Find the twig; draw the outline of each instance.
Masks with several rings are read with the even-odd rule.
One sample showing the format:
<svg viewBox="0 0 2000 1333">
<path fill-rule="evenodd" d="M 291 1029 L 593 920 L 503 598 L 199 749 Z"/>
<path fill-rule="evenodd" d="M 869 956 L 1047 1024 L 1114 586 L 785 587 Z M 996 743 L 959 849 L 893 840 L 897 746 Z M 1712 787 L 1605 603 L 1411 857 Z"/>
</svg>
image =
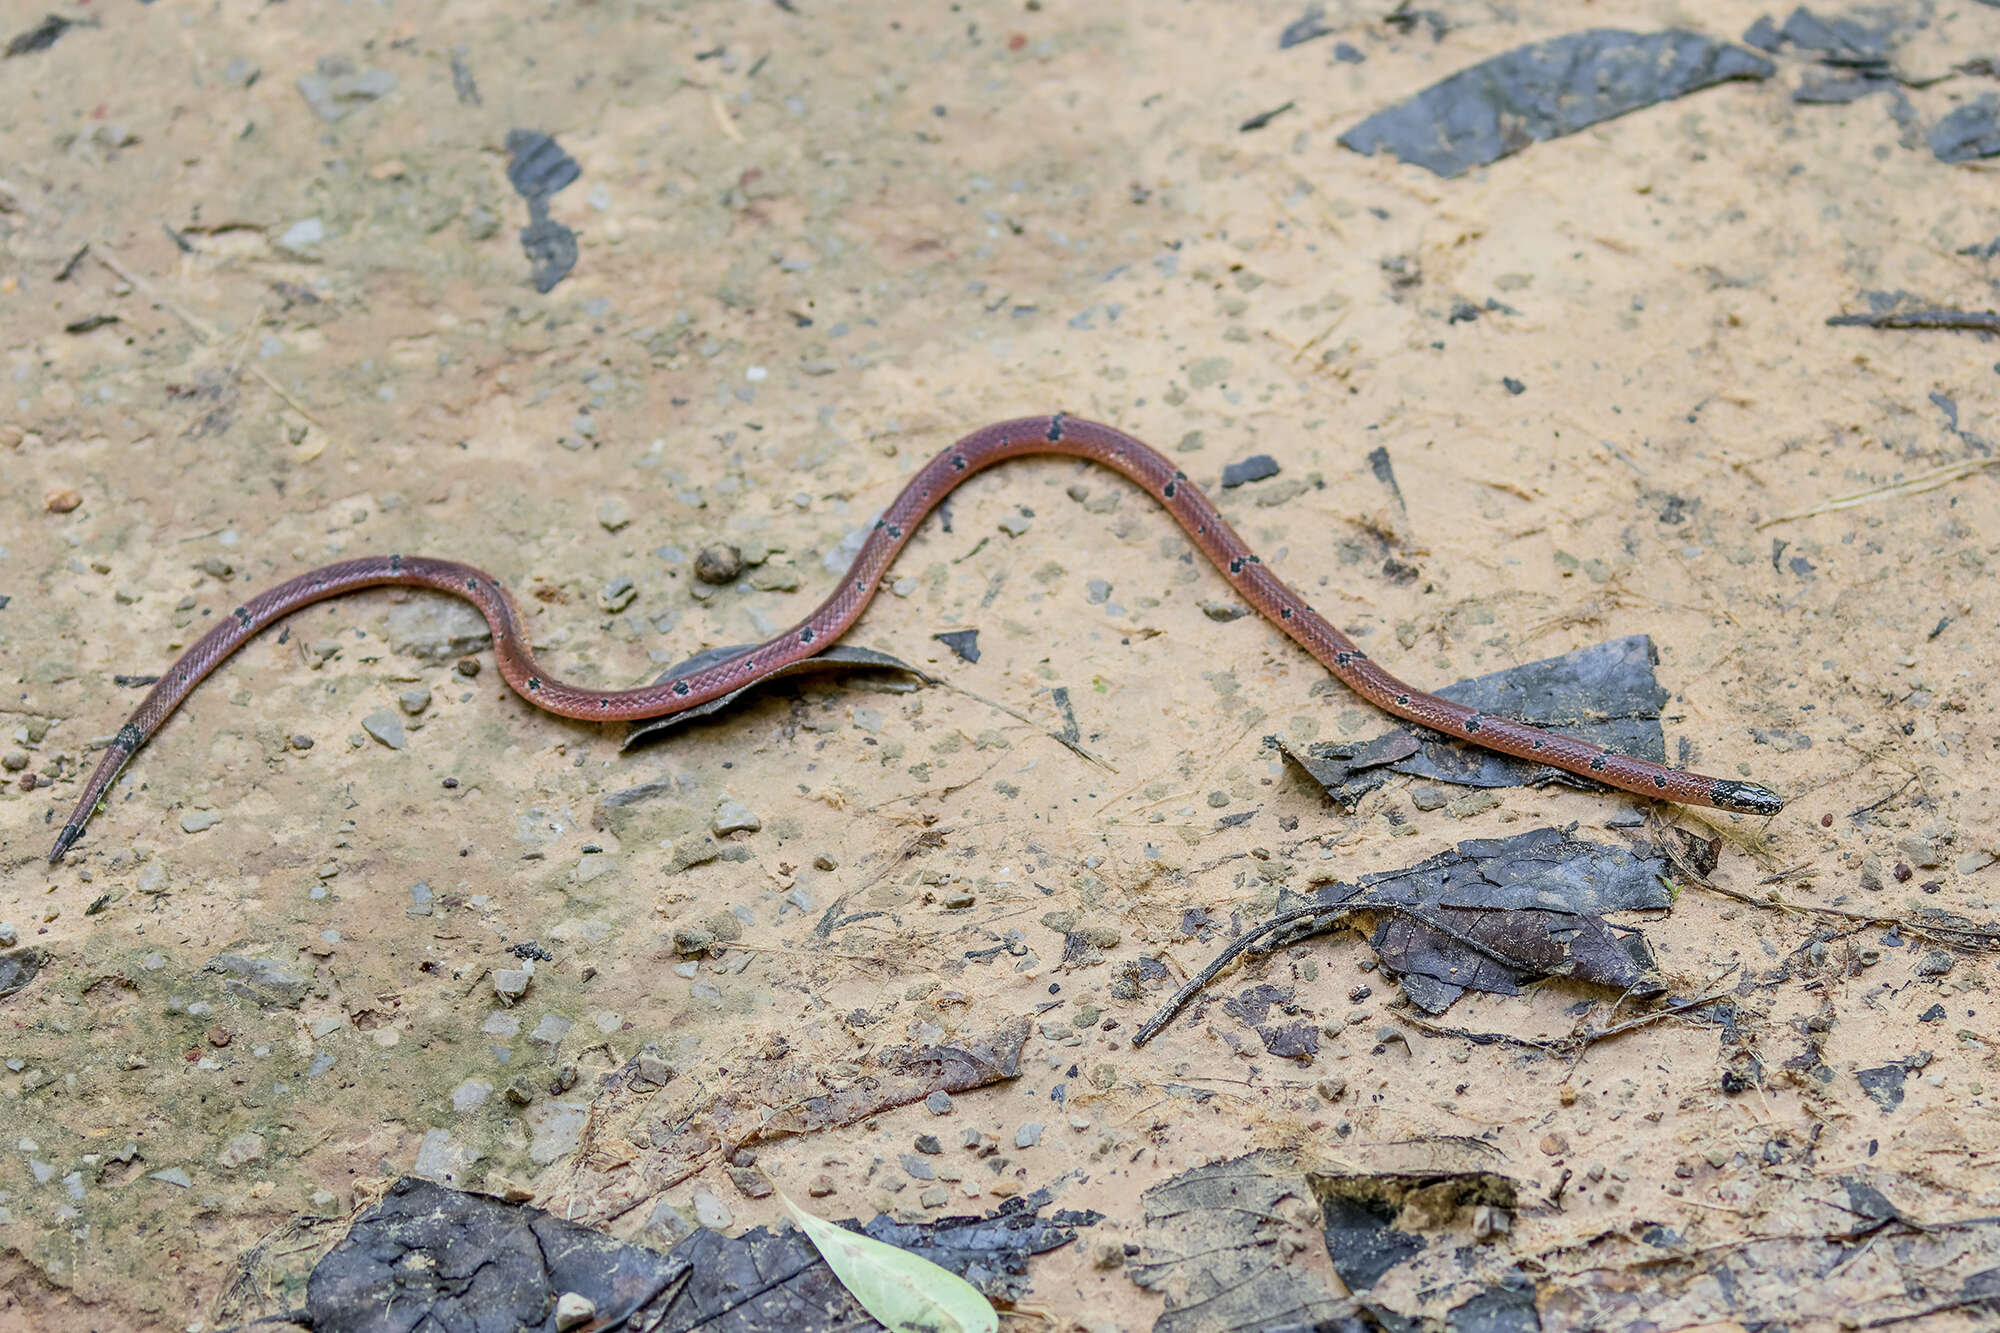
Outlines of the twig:
<svg viewBox="0 0 2000 1333">
<path fill-rule="evenodd" d="M 1513 1034 L 1496 1032 L 1478 1032 L 1444 1026 L 1395 1009 L 1389 1011 L 1396 1019 L 1431 1035 L 1460 1037 L 1480 1045 L 1511 1044 L 1554 1053 L 1580 1052 L 1595 1044 L 1708 1005 L 1729 995 L 1730 987 L 1714 989 L 1698 997 L 1673 1004 L 1601 1030 L 1585 1030 L 1565 1038 L 1551 1039 L 1521 1037 Z"/>
<path fill-rule="evenodd" d="M 1873 811 L 1893 800 L 1919 779 L 1917 774 L 1911 774 L 1902 785 L 1887 795 L 1872 803 L 1851 811 L 1849 817 L 1856 818 Z"/>
<path fill-rule="evenodd" d="M 1365 906 L 1338 906 L 1312 905 L 1295 909 L 1275 917 L 1234 940 L 1214 959 L 1174 992 L 1133 1036 L 1130 1044 L 1136 1048 L 1144 1045 L 1168 1025 L 1178 1014 L 1211 980 L 1239 957 L 1270 936 L 1321 918 L 1333 918 L 1360 910 Z"/>
<path fill-rule="evenodd" d="M 1111 773 L 1118 773 L 1117 768 L 1109 762 L 1092 753 L 1077 742 L 1056 731 L 1048 729 L 1027 714 L 999 701 L 991 699 L 945 680 L 944 687 L 1012 716 L 1024 723 L 1040 730 L 1049 738 L 1058 742 L 1085 760 Z"/>
<path fill-rule="evenodd" d="M 170 299 L 153 283 L 137 274 L 123 264 L 101 242 L 91 255 L 126 282 L 185 324 L 204 345 L 215 343 L 218 333 L 203 321 Z M 255 365 L 247 367 L 248 372 L 308 422 L 324 432 L 326 428 L 306 407 L 265 371 Z"/>
<path fill-rule="evenodd" d="M 1856 326 L 1883 329 L 1926 330 L 1938 329 L 2000 332 L 2000 315 L 1993 312 L 1974 312 L 1951 309 L 1934 308 L 1896 313 L 1839 315 L 1827 318 L 1827 326 Z"/>
<path fill-rule="evenodd" d="M 1901 482 L 1836 498 L 1797 512 L 1776 516 L 1756 524 L 1759 531 L 1772 526 L 1835 511 L 1849 509 L 1893 498 L 1912 496 L 1940 488 L 1954 481 L 1986 468 L 2000 465 L 2000 457 L 1968 459 L 1923 473 Z"/>
</svg>

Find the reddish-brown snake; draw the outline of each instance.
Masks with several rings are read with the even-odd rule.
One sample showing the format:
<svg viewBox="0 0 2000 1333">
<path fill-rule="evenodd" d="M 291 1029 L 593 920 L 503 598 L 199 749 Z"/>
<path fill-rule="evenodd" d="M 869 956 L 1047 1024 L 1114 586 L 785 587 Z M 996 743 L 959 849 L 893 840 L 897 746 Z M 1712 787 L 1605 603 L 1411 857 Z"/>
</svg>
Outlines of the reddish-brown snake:
<svg viewBox="0 0 2000 1333">
<path fill-rule="evenodd" d="M 1774 792 L 1753 783 L 1705 776 L 1614 753 L 1592 743 L 1487 714 L 1407 686 L 1378 665 L 1263 565 L 1205 496 L 1163 455 L 1121 430 L 1059 414 L 992 424 L 961 439 L 918 472 L 877 522 L 838 588 L 801 623 L 758 646 L 684 677 L 630 690 L 598 691 L 556 681 L 536 663 L 510 595 L 492 576 L 462 563 L 397 555 L 363 557 L 313 569 L 244 602 L 177 659 L 119 731 L 82 793 L 49 858 L 53 864 L 76 841 L 107 788 L 127 762 L 207 674 L 267 625 L 313 602 L 367 587 L 402 584 L 448 592 L 473 602 L 491 626 L 497 663 L 507 682 L 531 704 L 564 717 L 632 721 L 668 715 L 730 693 L 787 664 L 818 654 L 848 630 L 865 610 L 886 570 L 924 518 L 961 482 L 992 465 L 1024 455 L 1053 454 L 1083 458 L 1117 471 L 1165 507 L 1242 597 L 1359 695 L 1390 713 L 1495 751 L 1545 764 L 1641 795 L 1755 815 L 1776 815 L 1784 803 Z"/>
</svg>

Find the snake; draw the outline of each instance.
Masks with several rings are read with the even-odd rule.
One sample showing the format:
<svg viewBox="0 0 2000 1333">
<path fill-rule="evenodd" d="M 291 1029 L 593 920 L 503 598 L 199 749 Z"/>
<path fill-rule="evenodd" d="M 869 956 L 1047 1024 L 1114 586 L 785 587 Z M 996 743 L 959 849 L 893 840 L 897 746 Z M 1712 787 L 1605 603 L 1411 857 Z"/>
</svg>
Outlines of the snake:
<svg viewBox="0 0 2000 1333">
<path fill-rule="evenodd" d="M 538 664 L 509 591 L 489 573 L 459 562 L 398 554 L 366 556 L 317 567 L 260 593 L 234 608 L 175 661 L 112 739 L 54 844 L 49 860 L 57 863 L 76 841 L 118 773 L 207 675 L 267 626 L 310 604 L 358 590 L 389 585 L 425 588 L 462 597 L 479 609 L 490 627 L 495 658 L 505 680 L 528 704 L 565 718 L 627 722 L 667 716 L 736 692 L 782 668 L 821 652 L 850 629 L 868 606 L 886 572 L 925 518 L 963 481 L 1002 462 L 1031 455 L 1063 455 L 1102 465 L 1138 486 L 1169 513 L 1236 593 L 1358 695 L 1386 712 L 1458 740 L 1659 800 L 1760 816 L 1777 815 L 1785 803 L 1775 792 L 1752 782 L 1708 776 L 1615 752 L 1591 742 L 1485 712 L 1411 687 L 1387 671 L 1272 572 L 1228 523 L 1207 496 L 1167 456 L 1120 429 L 1059 413 L 997 422 L 966 435 L 923 466 L 873 524 L 839 586 L 797 625 L 723 660 L 634 689 L 598 690 L 560 681 Z"/>
</svg>

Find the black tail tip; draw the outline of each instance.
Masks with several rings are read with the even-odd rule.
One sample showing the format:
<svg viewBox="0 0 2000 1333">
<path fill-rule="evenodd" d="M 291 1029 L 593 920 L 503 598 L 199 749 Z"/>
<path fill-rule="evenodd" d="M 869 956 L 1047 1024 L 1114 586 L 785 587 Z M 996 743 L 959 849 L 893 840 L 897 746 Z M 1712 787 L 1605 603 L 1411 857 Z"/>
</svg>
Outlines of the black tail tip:
<svg viewBox="0 0 2000 1333">
<path fill-rule="evenodd" d="M 56 865 L 84 831 L 82 825 L 76 824 L 65 825 L 59 834 L 48 858 L 49 864 Z"/>
<path fill-rule="evenodd" d="M 1721 781 L 1716 784 L 1711 794 L 1712 803 L 1717 808 L 1734 812 L 1762 816 L 1775 816 L 1784 809 L 1785 800 L 1769 789 L 1753 783 L 1737 781 Z"/>
</svg>

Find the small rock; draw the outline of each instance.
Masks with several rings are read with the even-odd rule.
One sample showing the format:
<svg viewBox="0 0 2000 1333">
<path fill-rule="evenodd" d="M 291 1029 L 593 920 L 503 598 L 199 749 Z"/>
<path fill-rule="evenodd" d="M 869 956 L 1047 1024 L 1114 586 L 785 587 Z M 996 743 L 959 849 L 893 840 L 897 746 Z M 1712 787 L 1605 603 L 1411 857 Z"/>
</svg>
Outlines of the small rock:
<svg viewBox="0 0 2000 1333">
<path fill-rule="evenodd" d="M 902 1153 L 898 1159 L 900 1164 L 911 1177 L 920 1181 L 932 1181 L 936 1179 L 936 1172 L 934 1167 L 922 1157 L 912 1153 Z"/>
<path fill-rule="evenodd" d="M 737 831 L 756 832 L 762 828 L 762 821 L 755 813 L 736 800 L 725 797 L 718 805 L 712 820 L 712 830 L 718 838 Z"/>
<path fill-rule="evenodd" d="M 1482 1204 L 1474 1208 L 1472 1219 L 1472 1229 L 1475 1240 L 1482 1242 L 1490 1242 L 1504 1237 L 1510 1233 L 1512 1217 L 1505 1209 L 1488 1204 Z"/>
<path fill-rule="evenodd" d="M 522 998 L 528 991 L 534 975 L 533 969 L 530 965 L 519 969 L 497 969 L 491 975 L 491 983 L 496 996 L 504 1003 L 510 1005 Z"/>
<path fill-rule="evenodd" d="M 949 1113 L 953 1108 L 952 1099 L 948 1093 L 940 1089 L 930 1092 L 924 1100 L 924 1107 L 933 1114 L 941 1116 Z"/>
<path fill-rule="evenodd" d="M 724 585 L 734 580 L 741 574 L 743 567 L 742 553 L 735 545 L 717 543 L 704 548 L 697 554 L 694 564 L 694 572 L 697 579 L 712 585 Z"/>
<path fill-rule="evenodd" d="M 187 1172 L 180 1167 L 172 1167 L 148 1174 L 148 1178 L 172 1185 L 184 1189 L 191 1188 L 192 1181 Z"/>
<path fill-rule="evenodd" d="M 605 614 L 615 614 L 627 608 L 636 599 L 637 589 L 633 580 L 627 576 L 619 576 L 603 584 L 599 592 L 599 607 Z"/>
<path fill-rule="evenodd" d="M 1211 620 L 1220 623 L 1228 623 L 1249 614 L 1249 608 L 1237 603 L 1220 601 L 1212 599 L 1204 599 L 1198 602 L 1199 609 Z"/>
<path fill-rule="evenodd" d="M 18 941 L 18 933 L 16 928 L 9 922 L 0 921 L 0 948 L 12 948 Z"/>
<path fill-rule="evenodd" d="M 642 1233 L 646 1239 L 664 1249 L 668 1249 L 694 1232 L 696 1227 L 684 1212 L 662 1199 L 655 1206 L 642 1228 Z"/>
<path fill-rule="evenodd" d="M 1043 1123 L 1036 1121 L 1029 1121 L 1023 1123 L 1017 1130 L 1015 1137 L 1016 1148 L 1024 1149 L 1036 1146 L 1039 1142 L 1044 1129 Z"/>
<path fill-rule="evenodd" d="M 558 1046 L 573 1026 L 573 1021 L 560 1015 L 551 1013 L 544 1016 L 530 1033 L 528 1038 L 531 1042 L 548 1047 Z"/>
<path fill-rule="evenodd" d="M 401 692 L 398 697 L 398 703 L 405 714 L 412 716 L 420 714 L 430 705 L 432 698 L 431 692 L 426 688 L 419 687 Z"/>
<path fill-rule="evenodd" d="M 617 532 L 630 523 L 632 516 L 629 505 L 620 497 L 611 497 L 600 502 L 597 511 L 597 522 L 609 532 Z"/>
<path fill-rule="evenodd" d="M 205 970 L 223 975 L 223 990 L 256 1003 L 261 1008 L 296 1008 L 301 1004 L 308 990 L 309 977 L 295 969 L 270 960 L 235 954 L 222 954 L 210 961 Z"/>
<path fill-rule="evenodd" d="M 1099 578 L 1094 578 L 1087 581 L 1086 586 L 1086 601 L 1093 605 L 1101 605 L 1108 601 L 1112 590 L 1112 585 L 1106 580 Z"/>
<path fill-rule="evenodd" d="M 829 872 L 837 868 L 837 861 L 831 856 L 822 853 L 816 855 L 813 859 L 814 868 L 823 872 Z"/>
<path fill-rule="evenodd" d="M 559 1333 L 566 1333 L 594 1320 L 597 1310 L 595 1303 L 586 1296 L 573 1291 L 561 1293 L 557 1301 L 554 1313 L 555 1326 Z"/>
<path fill-rule="evenodd" d="M 778 591 L 785 592 L 796 591 L 800 585 L 799 573 L 788 561 L 778 560 L 761 566 L 752 573 L 749 580 L 752 587 L 761 591 Z"/>
<path fill-rule="evenodd" d="M 825 1173 L 821 1173 L 813 1178 L 808 1185 L 808 1193 L 811 1198 L 823 1198 L 836 1193 L 836 1186 L 831 1176 Z"/>
<path fill-rule="evenodd" d="M 1002 517 L 998 522 L 999 529 L 1011 536 L 1020 537 L 1030 529 L 1032 516 L 1024 510 L 1018 509 Z"/>
<path fill-rule="evenodd" d="M 1955 965 L 1955 960 L 1951 954 L 1942 950 L 1930 950 L 1920 959 L 1914 970 L 1916 975 L 1921 977 L 1942 976 L 1951 972 Z"/>
<path fill-rule="evenodd" d="M 1437 786 L 1430 784 L 1421 784 L 1412 788 L 1410 792 L 1412 803 L 1419 812 L 1431 812 L 1441 808 L 1448 802 L 1445 793 Z"/>
<path fill-rule="evenodd" d="M 1880 856 L 1871 854 L 1864 857 L 1860 871 L 1860 883 L 1862 888 L 1872 891 L 1881 891 L 1885 886 L 1886 868 Z"/>
<path fill-rule="evenodd" d="M 643 1052 L 637 1057 L 635 1071 L 637 1082 L 655 1085 L 664 1085 L 674 1077 L 674 1070 L 665 1060 L 655 1053 Z"/>
<path fill-rule="evenodd" d="M 425 597 L 391 606 L 387 618 L 388 641 L 392 650 L 436 666 L 478 652 L 490 643 L 491 630 L 480 611 L 461 599 Z"/>
<path fill-rule="evenodd" d="M 50 491 L 44 495 L 44 504 L 48 512 L 61 514 L 72 512 L 81 505 L 83 498 L 78 490 L 65 488 Z"/>
<path fill-rule="evenodd" d="M 1469 818 L 1496 808 L 1503 802 L 1499 794 L 1491 790 L 1480 790 L 1448 803 L 1448 812 L 1454 817 L 1462 819 Z"/>
<path fill-rule="evenodd" d="M 266 1140 L 258 1133 L 245 1131 L 230 1138 L 216 1158 L 217 1165 L 226 1169 L 233 1169 L 264 1157 Z"/>
<path fill-rule="evenodd" d="M 1570 1150 L 1570 1142 L 1566 1135 L 1560 1132 L 1551 1132 L 1541 1139 L 1539 1145 L 1541 1151 L 1546 1155 L 1553 1157 L 1561 1156 Z"/>
<path fill-rule="evenodd" d="M 1258 454 L 1250 456 L 1238 462 L 1229 464 L 1224 467 L 1221 484 L 1224 489 L 1232 489 L 1248 483 L 1262 480 L 1277 475 L 1281 471 L 1278 463 L 1269 455 Z"/>
<path fill-rule="evenodd" d="M 682 957 L 694 957 L 707 953 L 716 943 L 714 933 L 703 925 L 683 925 L 673 928 L 671 939 L 675 952 Z"/>
<path fill-rule="evenodd" d="M 1337 1102 L 1344 1096 L 1347 1089 L 1346 1079 L 1337 1077 L 1327 1077 L 1319 1080 L 1315 1086 L 1316 1093 L 1324 1100 L 1329 1103 Z"/>
<path fill-rule="evenodd" d="M 772 1196 L 773 1187 L 760 1171 L 750 1166 L 731 1166 L 725 1169 L 737 1191 L 747 1198 L 756 1199 Z"/>
<path fill-rule="evenodd" d="M 282 249 L 299 250 L 322 243 L 326 238 L 326 230 L 323 219 L 317 215 L 293 223 L 281 236 L 278 243 Z"/>
<path fill-rule="evenodd" d="M 301 733 L 295 733 L 289 739 L 290 746 L 295 750 L 303 752 L 312 749 L 315 743 L 311 736 Z"/>
<path fill-rule="evenodd" d="M 397 86 L 397 77 L 385 70 L 373 69 L 357 73 L 350 62 L 340 56 L 321 58 L 314 74 L 302 76 L 295 83 L 301 95 L 315 114 L 329 123 L 335 123 L 364 106 L 392 92 Z"/>
<path fill-rule="evenodd" d="M 191 834 L 199 833 L 215 826 L 222 822 L 220 815 L 212 810 L 197 810 L 185 811 L 178 821 L 185 832 Z"/>
<path fill-rule="evenodd" d="M 378 742 L 393 750 L 402 750 L 406 744 L 406 738 L 401 719 L 393 712 L 387 709 L 377 709 L 363 718 L 361 724 L 365 731 Z"/>
<path fill-rule="evenodd" d="M 28 752 L 19 748 L 10 748 L 4 755 L 0 755 L 0 767 L 10 772 L 18 772 L 26 768 L 31 761 Z"/>
</svg>

